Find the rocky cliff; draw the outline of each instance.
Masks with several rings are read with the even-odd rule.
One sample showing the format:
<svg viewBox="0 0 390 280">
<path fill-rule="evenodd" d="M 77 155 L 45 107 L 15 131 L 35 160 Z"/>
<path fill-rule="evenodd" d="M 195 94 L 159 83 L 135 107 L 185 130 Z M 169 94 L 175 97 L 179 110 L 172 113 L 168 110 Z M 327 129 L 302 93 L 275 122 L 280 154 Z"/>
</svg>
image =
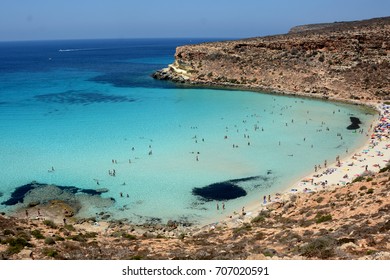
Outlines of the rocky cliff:
<svg viewBox="0 0 390 280">
<path fill-rule="evenodd" d="M 353 100 L 390 100 L 390 17 L 355 22 L 348 22 L 302 26 L 292 29 L 289 34 L 230 41 L 217 42 L 183 46 L 177 48 L 175 56 L 175 62 L 167 68 L 156 72 L 153 76 L 159 79 L 166 79 L 189 84 L 245 88 L 262 91 L 306 95 L 322 98 Z"/>
</svg>

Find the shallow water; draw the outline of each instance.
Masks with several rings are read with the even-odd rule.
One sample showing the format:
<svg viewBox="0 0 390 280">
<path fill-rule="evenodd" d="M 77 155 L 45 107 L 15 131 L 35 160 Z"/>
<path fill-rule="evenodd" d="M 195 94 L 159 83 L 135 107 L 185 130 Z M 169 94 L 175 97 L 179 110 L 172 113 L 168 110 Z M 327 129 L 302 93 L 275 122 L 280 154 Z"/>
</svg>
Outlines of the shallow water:
<svg viewBox="0 0 390 280">
<path fill-rule="evenodd" d="M 109 41 L 74 41 L 0 43 L 0 57 L 4 62 L 0 68 L 0 191 L 4 194 L 0 199 L 6 200 L 15 188 L 33 181 L 88 189 L 105 188 L 110 189 L 102 197 L 112 197 L 117 201 L 113 206 L 101 208 L 92 205 L 82 210 L 82 215 L 93 216 L 96 212 L 107 211 L 115 218 L 127 218 L 134 222 L 141 222 L 152 218 L 184 220 L 199 222 L 223 217 L 249 203 L 286 188 L 292 182 L 312 171 L 314 165 L 333 161 L 337 155 L 342 155 L 362 145 L 366 135 L 347 130 L 351 116 L 358 117 L 365 132 L 375 116 L 367 114 L 365 108 L 337 103 L 240 91 L 180 88 L 172 83 L 154 80 L 149 76 L 153 71 L 166 66 L 172 59 L 177 45 L 189 43 L 189 40 L 113 40 Z M 216 210 L 216 200 L 206 200 L 194 194 L 193 189 L 229 181 L 246 192 L 245 196 L 225 201 L 226 211 Z M 115 177 L 108 174 L 115 169 Z M 254 177 L 249 180 L 233 180 Z"/>
</svg>

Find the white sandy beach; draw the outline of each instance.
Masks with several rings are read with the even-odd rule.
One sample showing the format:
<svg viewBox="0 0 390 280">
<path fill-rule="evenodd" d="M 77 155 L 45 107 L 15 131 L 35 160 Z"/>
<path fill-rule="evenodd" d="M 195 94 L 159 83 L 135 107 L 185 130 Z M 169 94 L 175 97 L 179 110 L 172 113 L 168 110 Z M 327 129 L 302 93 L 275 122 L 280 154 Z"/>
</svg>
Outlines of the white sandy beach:
<svg viewBox="0 0 390 280">
<path fill-rule="evenodd" d="M 236 226 L 253 218 L 262 210 L 269 206 L 274 202 L 284 202 L 289 200 L 290 196 L 297 193 L 306 193 L 332 189 L 336 187 L 340 187 L 344 186 L 363 174 L 376 173 L 390 162 L 390 105 L 380 104 L 376 104 L 375 107 L 380 116 L 373 124 L 368 133 L 369 138 L 365 144 L 360 148 L 354 151 L 350 151 L 348 155 L 344 157 L 340 157 L 338 161 L 328 164 L 325 169 L 324 162 L 319 162 L 321 168 L 296 182 L 288 187 L 284 192 L 271 195 L 271 202 L 261 203 L 261 197 L 258 202 L 245 206 L 245 215 L 242 215 L 242 209 L 237 209 L 221 223 L 231 226 Z"/>
</svg>

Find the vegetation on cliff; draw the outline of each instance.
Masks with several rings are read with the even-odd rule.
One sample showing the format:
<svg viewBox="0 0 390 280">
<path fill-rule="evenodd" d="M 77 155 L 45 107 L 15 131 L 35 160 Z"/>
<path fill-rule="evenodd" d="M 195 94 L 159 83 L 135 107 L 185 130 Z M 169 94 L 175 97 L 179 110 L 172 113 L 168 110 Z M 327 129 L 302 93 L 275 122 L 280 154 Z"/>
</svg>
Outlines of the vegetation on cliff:
<svg viewBox="0 0 390 280">
<path fill-rule="evenodd" d="M 29 220 L 4 216 L 0 216 L 0 259 L 272 259 L 390 259 L 390 196 L 390 172 L 387 167 L 377 174 L 368 174 L 348 186 L 311 193 L 293 194 L 289 200 L 282 203 L 277 202 L 269 205 L 267 209 L 259 212 L 257 216 L 251 219 L 242 218 L 242 224 L 233 227 L 222 223 L 200 229 L 192 228 L 185 230 L 172 224 L 159 228 L 146 227 L 141 230 L 132 225 L 119 222 L 113 222 L 99 225 L 92 221 L 75 222 L 71 224 L 55 223 L 50 220 Z"/>
</svg>

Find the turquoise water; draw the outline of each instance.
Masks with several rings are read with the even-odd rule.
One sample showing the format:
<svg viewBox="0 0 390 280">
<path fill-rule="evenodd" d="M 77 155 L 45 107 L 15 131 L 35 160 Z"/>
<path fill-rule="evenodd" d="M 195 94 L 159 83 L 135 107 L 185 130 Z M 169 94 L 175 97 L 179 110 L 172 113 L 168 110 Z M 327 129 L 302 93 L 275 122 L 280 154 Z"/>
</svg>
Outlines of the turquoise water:
<svg viewBox="0 0 390 280">
<path fill-rule="evenodd" d="M 333 161 L 337 155 L 343 155 L 363 144 L 366 135 L 347 130 L 350 115 L 356 116 L 363 122 L 362 127 L 366 131 L 374 117 L 367 114 L 365 108 L 337 103 L 240 91 L 181 88 L 171 83 L 153 80 L 150 75 L 155 70 L 165 67 L 172 60 L 176 45 L 188 43 L 188 41 L 171 40 L 74 41 L 7 43 L 0 44 L 1 57 L 5 62 L 0 70 L 0 190 L 3 194 L 0 200 L 7 200 L 15 188 L 33 181 L 89 189 L 108 188 L 103 197 L 113 197 L 116 201 L 112 207 L 103 208 L 93 204 L 83 208 L 80 215 L 93 216 L 96 212 L 107 211 L 114 218 L 126 218 L 136 223 L 156 218 L 166 221 L 170 219 L 200 222 L 221 218 L 249 203 L 262 200 L 263 196 L 283 190 L 292 182 L 312 171 L 314 165 Z M 226 211 L 216 211 L 216 201 L 205 201 L 192 194 L 193 188 L 200 188 L 214 183 L 254 176 L 258 176 L 253 180 L 236 183 L 247 192 L 246 196 L 226 201 Z M 108 174 L 115 168 L 115 177 Z M 74 51 L 59 52 L 60 48 Z M 5 211 L 11 208 L 1 205 Z"/>
</svg>

